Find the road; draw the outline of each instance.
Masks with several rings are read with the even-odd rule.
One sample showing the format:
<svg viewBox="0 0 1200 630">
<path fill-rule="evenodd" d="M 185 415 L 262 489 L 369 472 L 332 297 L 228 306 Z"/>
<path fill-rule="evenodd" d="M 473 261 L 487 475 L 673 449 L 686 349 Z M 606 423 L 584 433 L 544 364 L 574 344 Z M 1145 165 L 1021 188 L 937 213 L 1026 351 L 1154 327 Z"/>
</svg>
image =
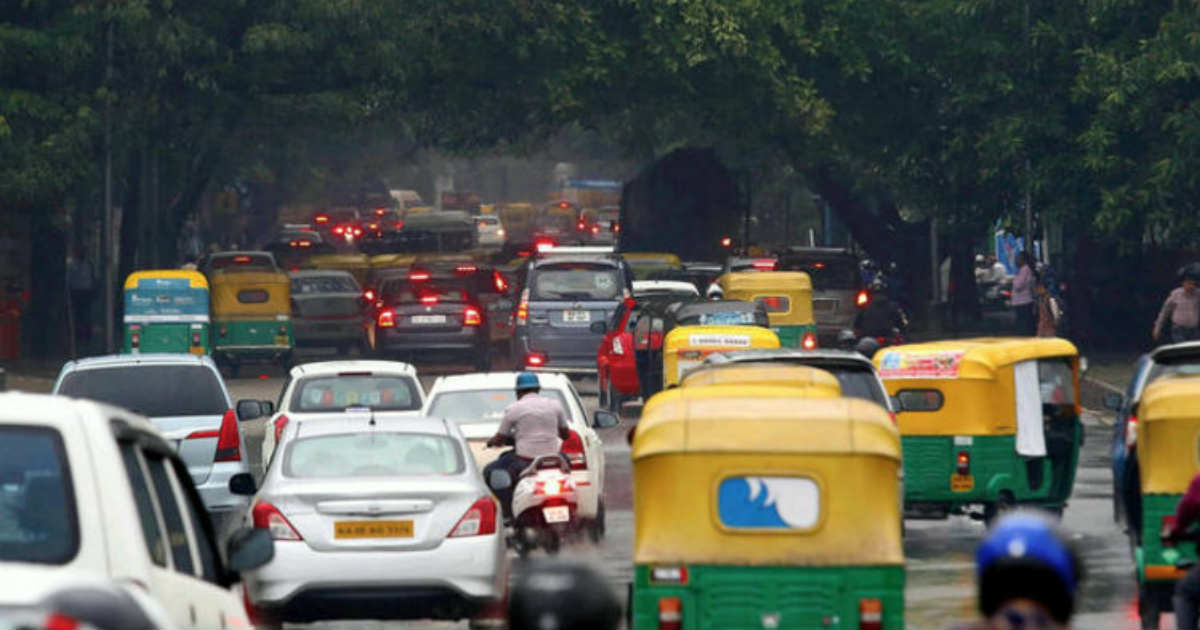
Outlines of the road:
<svg viewBox="0 0 1200 630">
<path fill-rule="evenodd" d="M 1083 585 L 1082 601 L 1077 605 L 1076 627 L 1137 628 L 1133 567 L 1126 536 L 1113 524 L 1111 506 L 1111 476 L 1108 466 L 1109 429 L 1099 413 L 1087 410 L 1084 415 L 1086 437 L 1073 496 L 1062 518 L 1085 554 L 1087 577 Z M 907 560 L 906 623 L 911 628 L 943 628 L 971 619 L 975 612 L 973 550 L 985 531 L 982 523 L 959 517 L 941 521 L 908 521 L 905 542 Z M 603 573 L 623 600 L 632 572 L 632 522 L 631 467 L 625 434 L 635 422 L 641 408 L 633 404 L 625 407 L 622 427 L 602 431 L 608 466 L 605 499 L 608 510 L 608 536 L 599 546 L 583 545 L 566 548 L 563 556 L 590 563 Z M 277 400 L 283 379 L 275 371 L 229 381 L 233 397 Z M 253 465 L 257 466 L 263 424 L 253 421 L 244 424 Z M 417 366 L 427 389 L 438 374 L 460 371 L 439 366 Z M 336 623 L 319 627 L 354 628 L 409 627 L 413 624 L 380 624 L 376 622 Z M 577 384 L 590 409 L 596 408 L 595 380 L 586 379 Z M 423 627 L 457 627 L 453 624 L 423 624 Z"/>
</svg>

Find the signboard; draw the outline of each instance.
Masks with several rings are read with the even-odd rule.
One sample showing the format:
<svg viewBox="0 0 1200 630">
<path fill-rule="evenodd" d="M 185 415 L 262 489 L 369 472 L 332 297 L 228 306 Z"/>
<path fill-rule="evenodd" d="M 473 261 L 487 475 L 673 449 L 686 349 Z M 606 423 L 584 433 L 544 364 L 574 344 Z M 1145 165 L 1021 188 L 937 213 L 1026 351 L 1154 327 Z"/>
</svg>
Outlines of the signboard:
<svg viewBox="0 0 1200 630">
<path fill-rule="evenodd" d="M 885 351 L 879 367 L 879 376 L 884 379 L 924 379 L 957 378 L 964 350 L 932 350 L 930 351 Z"/>
</svg>

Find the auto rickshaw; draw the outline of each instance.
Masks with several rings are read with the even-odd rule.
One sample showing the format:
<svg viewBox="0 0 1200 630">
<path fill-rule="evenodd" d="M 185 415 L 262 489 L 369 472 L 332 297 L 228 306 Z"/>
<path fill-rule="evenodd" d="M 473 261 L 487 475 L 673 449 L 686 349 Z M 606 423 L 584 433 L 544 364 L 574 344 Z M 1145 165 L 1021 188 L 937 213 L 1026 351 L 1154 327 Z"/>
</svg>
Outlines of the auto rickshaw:
<svg viewBox="0 0 1200 630">
<path fill-rule="evenodd" d="M 989 522 L 1002 511 L 1019 503 L 1061 513 L 1072 491 L 1083 433 L 1079 417 L 1079 361 L 1076 347 L 1061 338 L 976 338 L 889 347 L 877 353 L 874 360 L 889 394 L 895 398 L 904 451 L 906 508 L 914 518 L 944 518 L 951 513 L 966 513 Z"/>
<path fill-rule="evenodd" d="M 902 546 L 900 438 L 886 411 L 872 402 L 850 398 L 815 398 L 797 395 L 793 388 L 752 385 L 716 385 L 680 388 L 658 394 L 647 402 L 632 440 L 634 492 L 634 575 L 630 596 L 630 628 L 904 628 L 905 561 Z"/>
<path fill-rule="evenodd" d="M 663 343 L 663 370 L 664 388 L 679 384 L 681 379 L 688 371 L 699 366 L 709 354 L 730 350 L 739 350 L 753 348 L 780 348 L 779 337 L 771 330 L 756 326 L 679 326 L 667 333 Z"/>
<path fill-rule="evenodd" d="M 180 270 L 148 270 L 131 273 L 127 278 L 124 287 L 124 353 L 188 353 L 202 355 L 210 353 L 209 283 L 204 275 L 196 271 Z"/>
<path fill-rule="evenodd" d="M 635 280 L 646 280 L 659 273 L 671 271 L 683 271 L 683 263 L 676 254 L 666 253 L 633 252 L 621 254 L 633 271 Z"/>
<path fill-rule="evenodd" d="M 833 374 L 824 370 L 808 366 L 761 363 L 731 363 L 729 364 L 703 364 L 685 374 L 680 381 L 680 387 L 693 387 L 723 385 L 756 385 L 788 387 L 805 392 L 805 396 L 834 398 L 842 396 L 842 390 L 839 382 Z"/>
<path fill-rule="evenodd" d="M 1128 488 L 1126 503 L 1138 585 L 1139 611 L 1143 628 L 1158 628 L 1160 613 L 1171 611 L 1175 582 L 1187 573 L 1178 565 L 1196 560 L 1195 541 L 1165 545 L 1160 538 L 1164 526 L 1173 521 L 1177 506 L 1191 481 L 1200 470 L 1196 447 L 1200 440 L 1200 376 L 1166 376 L 1146 387 L 1136 413 L 1136 459 L 1132 458 L 1129 465 L 1137 466 L 1137 487 Z"/>
<path fill-rule="evenodd" d="M 760 272 L 740 272 L 726 273 L 717 279 L 717 284 L 721 289 L 724 299 L 753 301 L 762 305 L 767 312 L 771 327 L 779 336 L 782 347 L 813 349 L 817 346 L 817 328 L 813 310 L 811 279 L 807 273 L 764 271 Z"/>
<path fill-rule="evenodd" d="M 212 293 L 212 322 L 216 332 L 212 352 L 218 363 L 229 366 L 231 374 L 236 376 L 241 364 L 251 362 L 275 362 L 285 367 L 291 363 L 294 344 L 290 304 L 290 277 L 282 273 L 247 273 L 229 274 L 217 272 L 211 279 Z"/>
<path fill-rule="evenodd" d="M 305 266 L 310 269 L 327 270 L 337 270 L 349 272 L 361 286 L 367 283 L 369 274 L 372 268 L 371 259 L 366 254 L 358 253 L 334 253 L 311 256 Z"/>
</svg>

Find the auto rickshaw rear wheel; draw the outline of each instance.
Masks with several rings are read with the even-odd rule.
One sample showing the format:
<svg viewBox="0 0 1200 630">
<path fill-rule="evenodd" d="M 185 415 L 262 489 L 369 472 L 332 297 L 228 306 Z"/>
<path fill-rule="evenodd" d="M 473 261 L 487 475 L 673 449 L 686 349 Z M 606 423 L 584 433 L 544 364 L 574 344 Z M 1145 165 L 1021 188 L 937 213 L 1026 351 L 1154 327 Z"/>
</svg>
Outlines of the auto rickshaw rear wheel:
<svg viewBox="0 0 1200 630">
<path fill-rule="evenodd" d="M 1158 630 L 1161 616 L 1165 603 L 1170 601 L 1168 589 L 1158 585 L 1150 585 L 1139 581 L 1138 586 L 1138 608 L 1140 620 L 1140 627 L 1144 630 Z"/>
<path fill-rule="evenodd" d="M 984 521 L 985 527 L 990 527 L 995 519 L 1003 515 L 1015 506 L 1015 501 L 1011 492 L 1006 490 L 1000 492 L 995 501 L 985 505 L 984 514 Z"/>
</svg>

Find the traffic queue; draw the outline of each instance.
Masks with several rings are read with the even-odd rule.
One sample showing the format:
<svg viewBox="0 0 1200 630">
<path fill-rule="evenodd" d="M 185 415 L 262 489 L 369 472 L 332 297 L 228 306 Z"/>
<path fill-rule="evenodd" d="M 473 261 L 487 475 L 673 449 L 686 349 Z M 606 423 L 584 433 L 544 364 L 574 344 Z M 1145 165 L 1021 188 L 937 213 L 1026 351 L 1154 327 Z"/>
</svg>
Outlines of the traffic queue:
<svg viewBox="0 0 1200 630">
<path fill-rule="evenodd" d="M 332 209 L 286 231 L 286 258 L 264 250 L 212 254 L 192 270 L 140 270 L 126 280 L 123 354 L 67 363 L 49 396 L 2 394 L 4 499 L 21 513 L 0 545 L 24 545 L 1 563 L 7 580 L 50 583 L 43 569 L 140 585 L 134 602 L 149 627 L 239 627 L 340 619 L 469 619 L 473 625 L 503 623 L 510 572 L 520 573 L 526 556 L 559 553 L 606 536 L 604 431 L 620 426 L 623 403 L 642 400 L 641 416 L 627 434 L 633 471 L 633 555 L 626 613 L 631 628 L 902 628 L 905 624 L 905 518 L 969 517 L 991 524 L 1028 509 L 1060 515 L 1071 496 L 1082 440 L 1080 376 L 1086 364 L 1070 341 L 1056 338 L 1000 337 L 894 344 L 904 331 L 892 330 L 875 353 L 834 345 L 872 298 L 845 252 L 792 250 L 775 256 L 729 256 L 724 261 L 686 261 L 664 252 L 620 252 L 610 243 L 620 224 L 602 208 L 573 214 L 571 205 L 551 204 L 543 214 L 503 208 L 487 220 L 432 212 L 367 217 Z M 1131 523 L 1145 618 L 1157 619 L 1192 545 L 1165 546 L 1158 536 L 1195 471 L 1198 381 L 1174 377 L 1145 387 L 1136 401 L 1114 401 L 1127 417 L 1122 434 L 1134 475 L 1121 470 L 1123 514 Z M 255 362 L 278 364 L 286 377 L 278 401 L 231 399 L 224 381 Z M 537 404 L 552 408 L 553 454 L 524 457 L 512 409 Z M 1037 599 L 1050 583 L 1072 598 L 1081 574 L 1057 560 L 1038 593 L 1006 593 L 1062 623 L 1063 607 Z M 1029 532 L 1030 548 L 981 546 L 980 571 L 1038 559 L 1038 520 L 1005 531 Z M 261 477 L 251 474 L 242 422 L 264 422 Z M 426 390 L 416 363 L 469 363 L 473 372 L 441 376 Z M 595 377 L 600 409 L 590 413 L 575 383 Z M 297 346 L 333 347 L 333 360 L 301 362 Z M 989 615 L 1010 610 L 1002 597 L 986 607 Z"/>
</svg>

